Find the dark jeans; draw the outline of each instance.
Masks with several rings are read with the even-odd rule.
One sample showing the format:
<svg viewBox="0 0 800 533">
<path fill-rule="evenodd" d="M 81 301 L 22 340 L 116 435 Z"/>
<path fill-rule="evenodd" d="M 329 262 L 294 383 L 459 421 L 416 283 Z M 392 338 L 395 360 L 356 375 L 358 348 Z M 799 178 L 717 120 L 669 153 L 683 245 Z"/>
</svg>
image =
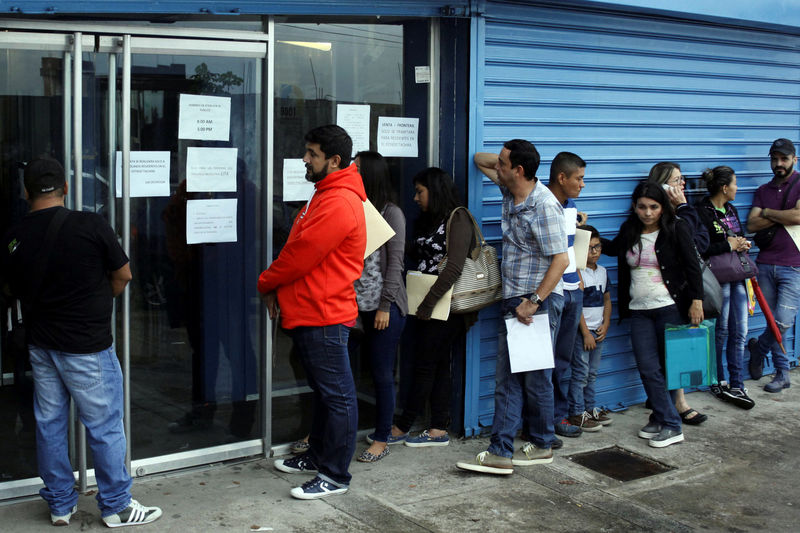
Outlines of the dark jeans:
<svg viewBox="0 0 800 533">
<path fill-rule="evenodd" d="M 375 393 L 376 405 L 376 414 L 374 440 L 381 442 L 386 442 L 390 433 L 395 406 L 394 372 L 398 343 L 405 325 L 406 317 L 402 315 L 396 304 L 392 303 L 390 309 L 390 315 L 388 327 L 380 331 L 374 328 L 374 323 L 376 311 L 360 312 L 363 324 L 365 337 L 363 342 L 368 351 Z M 357 343 L 351 335 L 349 348 L 353 352 L 357 347 Z"/>
<path fill-rule="evenodd" d="M 464 316 L 452 313 L 447 321 L 414 319 L 416 323 L 416 330 L 412 383 L 403 413 L 395 421 L 396 426 L 404 432 L 408 432 L 417 418 L 422 412 L 429 398 L 431 406 L 431 415 L 430 428 L 448 430 L 450 418 L 451 365 L 451 350 L 454 340 L 465 332 Z"/>
<path fill-rule="evenodd" d="M 554 358 L 555 366 L 553 370 L 554 408 L 554 423 L 558 423 L 568 415 L 568 399 L 571 377 L 571 366 L 576 336 L 578 332 L 583 305 L 583 297 L 581 289 L 564 290 L 564 302 L 559 326 L 555 337 L 554 352 Z"/>
<path fill-rule="evenodd" d="M 667 324 L 679 324 L 683 322 L 675 304 L 665 307 L 647 310 L 632 310 L 630 325 L 632 346 L 638 369 L 646 394 L 652 409 L 649 421 L 659 424 L 664 428 L 681 431 L 681 419 L 675 407 L 670 394 L 667 390 L 663 364 L 665 349 L 665 328 Z"/>
<path fill-rule="evenodd" d="M 498 334 L 498 353 L 496 367 L 494 401 L 495 405 L 490 445 L 488 451 L 495 455 L 512 458 L 514 438 L 521 422 L 523 426 L 523 439 L 532 441 L 538 448 L 551 448 L 554 433 L 553 416 L 552 368 L 526 372 L 511 373 L 505 319 L 514 316 L 513 311 L 520 302 L 519 298 L 504 299 Z M 547 312 L 550 297 L 542 305 L 542 311 Z"/>
<path fill-rule="evenodd" d="M 313 392 L 313 405 L 312 422 L 309 440 L 311 457 L 317 465 L 320 477 L 341 486 L 347 486 L 351 478 L 348 468 L 355 450 L 358 419 L 357 398 L 347 348 L 349 328 L 342 324 L 318 327 L 299 327 L 289 330 L 306 373 L 308 382 Z"/>
</svg>

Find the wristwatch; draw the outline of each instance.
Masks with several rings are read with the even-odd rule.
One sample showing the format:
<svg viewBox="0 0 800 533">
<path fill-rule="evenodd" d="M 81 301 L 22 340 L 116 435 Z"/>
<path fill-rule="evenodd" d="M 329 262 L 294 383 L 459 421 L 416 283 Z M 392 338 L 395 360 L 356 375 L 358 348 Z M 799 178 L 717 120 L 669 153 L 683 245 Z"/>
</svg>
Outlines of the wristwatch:
<svg viewBox="0 0 800 533">
<path fill-rule="evenodd" d="M 539 306 L 543 303 L 543 301 L 539 296 L 538 294 L 534 293 L 531 299 L 532 302 Z"/>
</svg>

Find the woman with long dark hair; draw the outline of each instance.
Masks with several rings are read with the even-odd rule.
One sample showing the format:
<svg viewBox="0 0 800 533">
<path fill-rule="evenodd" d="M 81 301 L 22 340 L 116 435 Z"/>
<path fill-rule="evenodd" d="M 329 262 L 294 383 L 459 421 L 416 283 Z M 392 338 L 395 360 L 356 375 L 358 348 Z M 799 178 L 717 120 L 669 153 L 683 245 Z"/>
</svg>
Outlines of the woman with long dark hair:
<svg viewBox="0 0 800 533">
<path fill-rule="evenodd" d="M 720 283 L 723 297 L 721 313 L 716 323 L 716 345 L 718 385 L 712 385 L 711 390 L 716 397 L 745 409 L 751 409 L 755 403 L 748 395 L 743 383 L 743 367 L 745 344 L 748 329 L 747 292 L 744 280 Z M 736 177 L 733 169 L 727 166 L 718 166 L 703 172 L 703 176 L 709 194 L 703 198 L 699 205 L 698 212 L 708 231 L 711 240 L 705 255 L 709 257 L 736 252 L 747 253 L 751 245 L 744 236 L 743 227 L 738 216 L 738 211 L 732 203 L 735 199 L 737 190 Z M 726 355 L 729 381 L 724 380 L 723 350 L 727 340 Z"/>
<path fill-rule="evenodd" d="M 451 352 L 453 341 L 465 332 L 477 314 L 453 314 L 445 321 L 431 319 L 433 308 L 459 277 L 468 254 L 475 245 L 471 218 L 465 209 L 454 210 L 461 205 L 451 176 L 441 169 L 432 167 L 414 175 L 415 199 L 422 213 L 415 223 L 413 239 L 408 250 L 414 268 L 424 273 L 437 275 L 437 279 L 417 309 L 415 317 L 415 343 L 412 382 L 402 415 L 396 417 L 391 438 L 405 441 L 409 447 L 442 446 L 449 444 L 448 428 L 450 420 Z M 416 436 L 409 438 L 408 433 L 416 419 L 422 413 L 428 399 L 431 407 L 430 427 Z M 448 243 L 446 228 L 452 213 L 452 217 Z M 446 257 L 446 266 L 439 271 L 440 262 Z"/>
<path fill-rule="evenodd" d="M 404 327 L 408 311 L 406 290 L 402 277 L 405 241 L 405 217 L 393 199 L 389 167 L 383 157 L 378 152 L 364 151 L 356 154 L 355 161 L 363 182 L 367 197 L 396 233 L 392 238 L 365 259 L 362 275 L 355 283 L 356 294 L 360 317 L 364 331 L 363 341 L 368 352 L 376 398 L 375 431 L 366 437 L 370 447 L 359 455 L 357 460 L 361 462 L 377 462 L 389 453 L 388 444 L 402 442 L 391 438 L 390 433 L 395 405 L 394 374 L 397 346 Z M 356 348 L 357 341 L 351 335 L 351 351 Z"/>
<path fill-rule="evenodd" d="M 636 187 L 632 196 L 632 211 L 613 241 L 604 246 L 603 253 L 618 256 L 618 310 L 620 318 L 630 318 L 631 340 L 637 365 L 652 411 L 649 421 L 639 432 L 639 437 L 648 439 L 651 447 L 663 447 L 683 441 L 681 418 L 666 388 L 664 369 L 664 334 L 666 325 L 688 322 L 699 324 L 703 319 L 702 303 L 703 289 L 701 273 L 692 239 L 692 231 L 687 222 L 675 216 L 665 190 L 657 183 L 643 182 Z"/>
<path fill-rule="evenodd" d="M 680 165 L 676 162 L 662 161 L 652 166 L 648 177 L 648 181 L 661 185 L 665 190 L 670 203 L 677 217 L 685 220 L 692 231 L 692 239 L 699 254 L 705 253 L 709 243 L 709 237 L 706 227 L 702 222 L 695 207 L 688 203 L 685 194 L 685 187 L 686 181 L 682 173 Z M 691 425 L 698 425 L 707 420 L 707 416 L 690 407 L 687 401 L 683 388 L 673 391 L 672 397 L 684 423 Z"/>
</svg>

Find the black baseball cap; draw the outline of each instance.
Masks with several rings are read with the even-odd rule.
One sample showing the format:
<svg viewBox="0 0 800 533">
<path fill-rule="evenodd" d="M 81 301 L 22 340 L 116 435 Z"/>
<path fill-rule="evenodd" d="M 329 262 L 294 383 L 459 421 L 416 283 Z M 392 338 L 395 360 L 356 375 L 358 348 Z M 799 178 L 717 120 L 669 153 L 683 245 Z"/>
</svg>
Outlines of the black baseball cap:
<svg viewBox="0 0 800 533">
<path fill-rule="evenodd" d="M 773 152 L 778 152 L 788 156 L 792 156 L 796 155 L 795 147 L 791 140 L 784 138 L 779 138 L 773 142 L 769 151 L 770 155 Z"/>
<path fill-rule="evenodd" d="M 29 194 L 39 195 L 48 193 L 64 186 L 65 182 L 65 172 L 61 164 L 55 159 L 48 157 L 39 157 L 27 163 L 24 172 L 24 185 Z"/>
</svg>

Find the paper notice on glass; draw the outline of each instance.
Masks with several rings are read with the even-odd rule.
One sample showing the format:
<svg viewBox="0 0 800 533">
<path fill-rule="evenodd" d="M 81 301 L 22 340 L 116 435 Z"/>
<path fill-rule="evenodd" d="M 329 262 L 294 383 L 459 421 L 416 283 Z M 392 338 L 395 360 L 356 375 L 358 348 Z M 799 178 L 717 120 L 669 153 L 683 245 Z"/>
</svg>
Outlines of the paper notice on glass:
<svg viewBox="0 0 800 533">
<path fill-rule="evenodd" d="M 238 148 L 223 148 L 187 147 L 186 170 L 187 192 L 236 192 L 237 187 L 236 182 Z"/>
<path fill-rule="evenodd" d="M 348 133 L 352 140 L 352 156 L 361 151 L 369 151 L 370 121 L 370 105 L 362 105 L 337 104 L 337 116 L 336 123 Z"/>
<path fill-rule="evenodd" d="M 130 197 L 159 197 L 170 196 L 170 151 L 130 151 Z M 115 175 L 116 179 L 116 198 L 122 198 L 122 152 L 117 150 L 116 155 Z"/>
<path fill-rule="evenodd" d="M 580 228 L 577 228 L 575 233 L 574 246 L 573 245 L 576 267 L 578 269 L 585 269 L 587 264 L 587 260 L 591 236 L 591 232 Z"/>
<path fill-rule="evenodd" d="M 186 238 L 187 244 L 237 242 L 237 198 L 229 199 L 187 200 L 186 219 Z"/>
<path fill-rule="evenodd" d="M 418 157 L 418 132 L 419 118 L 389 117 L 379 117 L 377 138 L 378 137 L 377 147 L 379 152 L 385 157 Z"/>
<path fill-rule="evenodd" d="M 548 312 L 534 315 L 532 323 L 528 325 L 522 323 L 514 317 L 505 319 L 507 330 L 507 339 L 511 372 L 514 373 L 545 369 L 554 368 L 554 360 L 550 328 L 550 322 Z"/>
<path fill-rule="evenodd" d="M 230 128 L 231 97 L 219 97 L 184 94 L 180 94 L 179 109 L 179 120 L 178 139 L 229 141 Z"/>
<path fill-rule="evenodd" d="M 415 315 L 418 307 L 429 291 L 431 287 L 435 282 L 438 276 L 417 271 L 408 271 L 406 277 L 406 286 L 408 301 L 409 314 Z M 436 304 L 432 312 L 431 318 L 439 320 L 447 320 L 449 316 L 453 289 L 451 287 Z"/>
<path fill-rule="evenodd" d="M 311 197 L 314 190 L 314 184 L 306 179 L 307 170 L 305 164 L 302 159 L 283 159 L 283 202 L 296 201 L 306 201 Z"/>
<path fill-rule="evenodd" d="M 363 202 L 364 207 L 367 236 L 367 240 L 364 258 L 366 258 L 395 235 L 395 232 L 388 223 L 369 200 Z"/>
</svg>

